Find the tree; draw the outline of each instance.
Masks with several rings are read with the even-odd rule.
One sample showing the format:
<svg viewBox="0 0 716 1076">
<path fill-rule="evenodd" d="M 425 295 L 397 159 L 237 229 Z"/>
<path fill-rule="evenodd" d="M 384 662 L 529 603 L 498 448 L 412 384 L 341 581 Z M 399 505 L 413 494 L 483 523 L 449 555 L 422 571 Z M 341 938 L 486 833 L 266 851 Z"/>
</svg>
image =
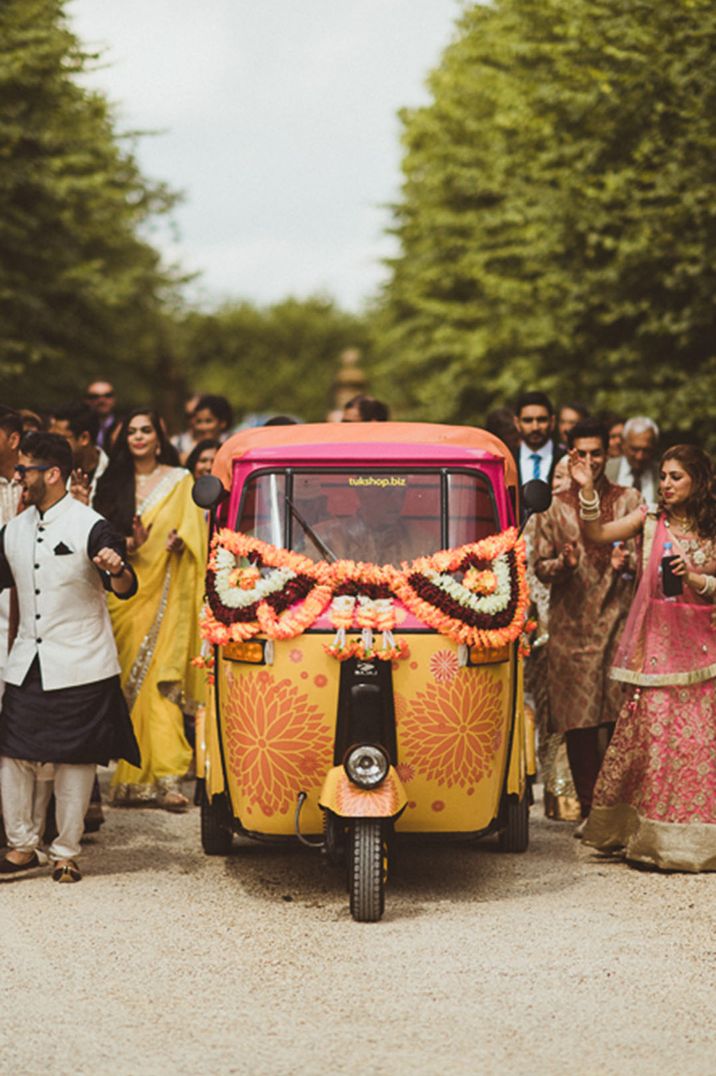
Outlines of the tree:
<svg viewBox="0 0 716 1076">
<path fill-rule="evenodd" d="M 348 347 L 370 348 L 370 335 L 364 318 L 339 310 L 328 298 L 314 297 L 303 300 L 290 298 L 262 309 L 247 302 L 229 304 L 214 313 L 189 312 L 179 333 L 182 370 L 189 386 L 196 391 L 215 392 L 226 395 L 241 414 L 257 412 L 288 413 L 308 420 L 323 421 L 331 404 L 330 393 L 339 354 Z"/>
<path fill-rule="evenodd" d="M 716 413 L 716 107 L 716 10 L 704 0 L 676 0 L 667 6 L 632 0 L 617 5 L 608 0 L 497 0 L 491 5 L 473 5 L 463 13 L 456 38 L 430 80 L 432 104 L 404 115 L 403 197 L 394 210 L 394 230 L 400 244 L 380 312 L 383 349 L 400 364 L 406 404 L 419 415 L 474 422 L 521 387 L 542 386 L 557 396 L 582 397 L 598 407 L 651 413 L 675 431 L 708 434 Z"/>
<path fill-rule="evenodd" d="M 80 77 L 92 60 L 66 25 L 65 0 L 6 0 L 0 7 L 0 356 L 5 402 L 40 407 L 81 388 L 90 376 L 110 377 L 122 389 L 146 395 L 156 387 L 158 367 L 162 368 L 163 303 L 175 282 L 161 267 L 158 253 L 143 236 L 153 215 L 167 212 L 175 199 L 163 184 L 149 184 L 141 173 L 131 149 L 117 134 L 109 105 L 102 95 L 81 85 Z"/>
</svg>

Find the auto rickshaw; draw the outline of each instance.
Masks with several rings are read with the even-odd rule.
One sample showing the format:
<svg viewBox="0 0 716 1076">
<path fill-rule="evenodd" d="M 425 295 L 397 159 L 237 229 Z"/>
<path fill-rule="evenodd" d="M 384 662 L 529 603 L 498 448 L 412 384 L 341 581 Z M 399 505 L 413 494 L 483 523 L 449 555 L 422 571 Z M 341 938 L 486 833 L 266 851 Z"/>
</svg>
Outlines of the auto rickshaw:
<svg viewBox="0 0 716 1076">
<path fill-rule="evenodd" d="M 518 853 L 527 850 L 531 776 L 535 772 L 534 748 L 525 730 L 521 646 L 528 603 L 516 468 L 510 452 L 495 436 L 474 428 L 406 423 L 298 425 L 252 429 L 234 435 L 220 448 L 212 475 L 198 479 L 193 497 L 211 516 L 211 535 L 202 630 L 215 687 L 203 726 L 197 730 L 197 770 L 203 850 L 209 855 L 228 854 L 235 833 L 264 840 L 294 837 L 321 848 L 330 863 L 346 867 L 351 914 L 359 921 L 381 918 L 392 844 L 402 833 L 480 838 L 497 832 L 501 850 Z M 538 482 L 525 486 L 527 507 L 538 511 L 549 503 L 548 487 Z"/>
</svg>

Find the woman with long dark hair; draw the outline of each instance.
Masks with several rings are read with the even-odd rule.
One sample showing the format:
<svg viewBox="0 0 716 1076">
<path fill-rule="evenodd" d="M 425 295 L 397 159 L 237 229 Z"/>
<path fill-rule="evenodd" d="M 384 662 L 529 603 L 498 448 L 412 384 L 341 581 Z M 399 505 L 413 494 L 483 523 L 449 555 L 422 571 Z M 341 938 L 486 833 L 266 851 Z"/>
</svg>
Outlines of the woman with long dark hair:
<svg viewBox="0 0 716 1076">
<path fill-rule="evenodd" d="M 195 480 L 203 475 L 211 473 L 214 460 L 221 444 L 218 440 L 205 439 L 198 442 L 186 458 L 185 466 Z"/>
<path fill-rule="evenodd" d="M 596 785 L 592 809 L 582 839 L 601 850 L 623 850 L 627 859 L 667 869 L 693 871 L 716 870 L 716 565 L 716 505 L 712 460 L 696 446 L 678 445 L 665 452 L 660 465 L 659 503 L 653 510 L 643 507 L 617 521 L 601 523 L 599 499 L 587 468 L 573 459 L 571 473 L 580 486 L 580 512 L 588 539 L 598 542 L 617 542 L 642 534 L 642 576 L 611 669 L 612 678 L 629 686 L 629 696 L 622 709 Z"/>
<path fill-rule="evenodd" d="M 192 712 L 201 693 L 201 684 L 191 659 L 199 653 L 198 617 L 202 599 L 206 537 L 203 513 L 191 501 L 192 476 L 178 465 L 176 451 L 168 441 L 157 412 L 144 408 L 133 410 L 124 420 L 108 465 L 98 484 L 94 507 L 128 536 L 128 552 L 140 585 L 129 616 L 121 603 L 110 600 L 110 609 L 122 670 L 122 680 L 142 758 L 141 769 L 120 761 L 113 779 L 113 802 L 120 805 L 153 801 L 170 810 L 184 810 L 189 805 L 179 783 L 191 764 L 192 751 L 185 735 L 183 713 Z"/>
</svg>

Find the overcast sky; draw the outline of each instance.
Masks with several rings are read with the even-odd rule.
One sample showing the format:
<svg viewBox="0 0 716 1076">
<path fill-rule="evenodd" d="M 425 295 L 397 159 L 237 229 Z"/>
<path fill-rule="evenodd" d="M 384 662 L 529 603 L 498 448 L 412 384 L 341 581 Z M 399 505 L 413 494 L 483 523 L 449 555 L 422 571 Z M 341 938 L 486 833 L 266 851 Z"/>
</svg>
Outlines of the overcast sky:
<svg viewBox="0 0 716 1076">
<path fill-rule="evenodd" d="M 453 35 L 461 0 L 202 0 L 71 0 L 68 10 L 75 31 L 87 46 L 104 48 L 106 66 L 91 77 L 117 103 L 120 127 L 161 131 L 140 143 L 139 156 L 145 173 L 184 191 L 186 202 L 175 212 L 179 242 L 164 234 L 158 239 L 170 258 L 201 274 L 196 296 L 208 303 L 230 297 L 269 303 L 291 294 L 301 297 L 318 292 L 331 294 L 343 305 L 355 309 L 375 291 L 385 274 L 379 260 L 394 249 L 383 231 L 390 217 L 383 207 L 397 196 L 400 182 L 400 130 L 396 109 L 426 102 L 425 79 Z"/>
</svg>

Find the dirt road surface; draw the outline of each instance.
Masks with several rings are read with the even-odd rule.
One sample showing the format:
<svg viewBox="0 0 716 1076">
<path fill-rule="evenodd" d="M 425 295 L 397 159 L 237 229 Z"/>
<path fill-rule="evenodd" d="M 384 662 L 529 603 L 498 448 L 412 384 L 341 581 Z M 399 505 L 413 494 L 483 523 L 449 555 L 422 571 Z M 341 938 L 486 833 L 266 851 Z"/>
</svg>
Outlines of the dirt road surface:
<svg viewBox="0 0 716 1076">
<path fill-rule="evenodd" d="M 572 838 L 572 825 L 546 822 L 537 806 L 532 810 L 532 844 L 527 855 L 501 855 L 494 842 L 404 846 L 389 889 L 385 919 L 380 924 L 356 924 L 350 919 L 342 879 L 311 850 L 244 843 L 228 858 L 205 858 L 198 844 L 198 811 L 176 817 L 157 810 L 108 810 L 109 822 L 86 846 L 83 882 L 60 887 L 43 875 L 1 885 L 0 1068 L 1 1073 L 225 1074 L 493 1074 L 716 1073 L 716 875 L 660 875 L 599 858 Z"/>
</svg>

